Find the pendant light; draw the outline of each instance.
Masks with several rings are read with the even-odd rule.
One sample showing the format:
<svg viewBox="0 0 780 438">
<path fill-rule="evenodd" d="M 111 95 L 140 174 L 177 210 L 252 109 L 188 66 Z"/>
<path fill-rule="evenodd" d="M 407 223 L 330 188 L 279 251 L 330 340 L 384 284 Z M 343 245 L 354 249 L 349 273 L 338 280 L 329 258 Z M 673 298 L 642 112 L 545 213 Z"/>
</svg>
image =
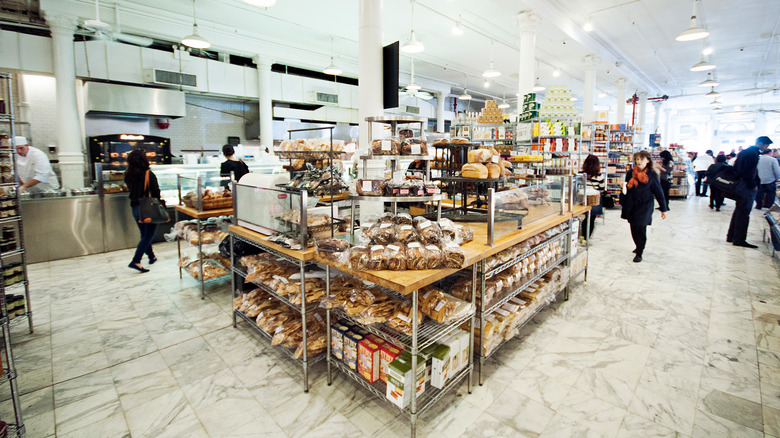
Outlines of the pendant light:
<svg viewBox="0 0 780 438">
<path fill-rule="evenodd" d="M 717 81 L 712 78 L 712 74 L 711 72 L 707 74 L 707 79 L 703 81 L 699 84 L 699 87 L 714 87 L 720 85 Z"/>
<path fill-rule="evenodd" d="M 402 52 L 411 54 L 423 52 L 424 51 L 424 47 L 423 43 L 417 40 L 416 37 L 414 27 L 414 1 L 412 0 L 412 25 L 410 38 L 400 49 Z"/>
<path fill-rule="evenodd" d="M 590 16 L 583 26 L 583 30 L 586 32 L 592 32 L 594 29 L 594 27 L 592 23 Z"/>
<path fill-rule="evenodd" d="M 414 64 L 414 60 L 412 57 L 411 62 L 411 81 L 405 88 L 410 91 L 417 91 L 421 90 L 421 86 L 415 83 L 415 73 Z"/>
<path fill-rule="evenodd" d="M 503 96 L 502 103 L 496 106 L 500 109 L 505 109 L 510 108 L 510 104 L 506 101 L 506 94 L 504 90 Z"/>
<path fill-rule="evenodd" d="M 459 15 L 459 20 L 455 22 L 452 29 L 452 34 L 456 36 L 460 36 L 464 34 L 464 30 L 462 24 L 462 19 Z"/>
<path fill-rule="evenodd" d="M 693 9 L 689 28 L 677 35 L 676 41 L 685 42 L 697 40 L 705 38 L 709 36 L 709 32 L 705 28 L 697 26 L 696 17 L 696 6 L 699 0 L 694 0 Z"/>
<path fill-rule="evenodd" d="M 331 37 L 331 60 L 330 65 L 323 70 L 323 74 L 334 75 L 339 75 L 343 73 L 343 72 L 339 67 L 335 65 L 334 60 L 334 44 L 333 37 Z"/>
<path fill-rule="evenodd" d="M 716 66 L 710 62 L 706 61 L 705 60 L 703 54 L 700 61 L 700 62 L 694 65 L 689 70 L 695 72 L 712 70 L 716 68 Z"/>
<path fill-rule="evenodd" d="M 554 73 L 552 73 L 554 77 L 559 77 L 561 73 L 559 69 L 556 68 L 553 72 Z"/>
<path fill-rule="evenodd" d="M 491 84 L 492 83 L 488 80 L 485 80 L 483 84 L 484 88 L 490 88 Z"/>
<path fill-rule="evenodd" d="M 493 40 L 491 38 L 491 53 L 490 68 L 482 73 L 483 78 L 495 78 L 501 76 L 501 72 L 494 69 L 494 52 L 493 48 L 494 44 Z M 487 84 L 486 88 L 490 86 Z"/>
<path fill-rule="evenodd" d="M 535 92 L 539 92 L 543 91 L 547 88 L 546 87 L 540 83 L 539 76 L 536 76 L 536 81 L 532 89 Z M 539 71 L 539 63 L 537 60 L 537 65 L 536 70 L 538 74 Z"/>
<path fill-rule="evenodd" d="M 710 101 L 710 105 L 715 106 L 721 106 L 722 104 L 722 102 L 716 98 L 716 99 L 711 102 Z"/>
<path fill-rule="evenodd" d="M 711 97 L 715 98 L 720 96 L 720 93 L 714 90 L 714 86 L 713 86 L 710 92 L 706 94 L 707 97 Z"/>
<path fill-rule="evenodd" d="M 253 6 L 260 7 L 271 7 L 275 5 L 277 1 L 278 0 L 244 0 L 245 3 Z"/>
<path fill-rule="evenodd" d="M 472 96 L 468 94 L 467 90 L 464 85 L 464 93 L 459 96 L 458 97 L 459 100 L 471 100 L 472 98 Z"/>
<path fill-rule="evenodd" d="M 208 49 L 212 45 L 204 38 L 199 35 L 198 30 L 198 26 L 196 21 L 195 4 L 195 0 L 193 0 L 193 30 L 192 34 L 183 38 L 181 42 L 185 46 L 197 49 Z"/>
</svg>

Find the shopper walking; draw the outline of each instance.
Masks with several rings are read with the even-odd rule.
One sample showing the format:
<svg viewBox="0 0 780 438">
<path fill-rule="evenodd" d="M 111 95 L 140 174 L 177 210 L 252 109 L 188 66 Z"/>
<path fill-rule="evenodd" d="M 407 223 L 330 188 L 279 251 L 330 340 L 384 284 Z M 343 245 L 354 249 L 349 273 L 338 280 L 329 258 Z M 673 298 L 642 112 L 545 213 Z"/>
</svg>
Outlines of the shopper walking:
<svg viewBox="0 0 780 438">
<path fill-rule="evenodd" d="M 152 241 L 155 234 L 156 224 L 150 223 L 141 223 L 140 214 L 139 199 L 146 197 L 160 198 L 160 190 L 156 176 L 149 168 L 149 163 L 143 150 L 135 149 L 127 155 L 128 166 L 123 179 L 129 190 L 129 195 L 133 218 L 139 229 L 141 236 L 134 255 L 129 267 L 143 273 L 150 271 L 142 266 L 141 259 L 146 253 L 150 265 L 157 261 L 152 248 Z"/>
<path fill-rule="evenodd" d="M 672 182 L 674 166 L 674 162 L 671 153 L 667 150 L 663 150 L 660 154 L 662 161 L 660 168 L 660 182 L 667 206 L 667 210 L 670 210 L 670 199 L 669 195 Z"/>
<path fill-rule="evenodd" d="M 230 187 L 230 177 L 232 172 L 236 181 L 238 181 L 246 174 L 250 172 L 246 163 L 239 159 L 235 158 L 235 151 L 234 147 L 228 144 L 225 144 L 222 149 L 223 154 L 227 160 L 220 164 L 220 175 L 223 179 L 222 184 L 223 187 Z"/>
<path fill-rule="evenodd" d="M 714 163 L 711 150 L 707 150 L 705 154 L 697 157 L 693 162 L 694 170 L 696 174 L 695 189 L 696 196 L 703 197 L 707 196 L 708 185 L 705 180 L 708 168 Z"/>
<path fill-rule="evenodd" d="M 755 208 L 759 210 L 763 208 L 771 208 L 775 201 L 777 186 L 777 182 L 780 181 L 780 165 L 777 159 L 773 158 L 771 150 L 766 150 L 759 158 L 757 169 L 760 184 L 757 191 Z"/>
<path fill-rule="evenodd" d="M 625 195 L 623 200 L 621 217 L 629 222 L 632 236 L 636 247 L 633 262 L 641 262 L 647 239 L 646 232 L 647 226 L 651 225 L 653 210 L 653 197 L 658 202 L 662 219 L 666 219 L 667 203 L 663 196 L 658 174 L 654 168 L 651 155 L 646 151 L 639 151 L 634 156 L 634 166 L 626 173 Z"/>
<path fill-rule="evenodd" d="M 721 168 L 728 166 L 727 161 L 727 157 L 723 154 L 719 154 L 716 159 L 716 162 L 708 168 L 707 175 L 708 181 L 713 181 L 718 173 L 723 169 Z M 710 183 L 710 197 L 709 208 L 719 211 L 724 202 L 724 195 Z"/>
<path fill-rule="evenodd" d="M 587 187 L 600 194 L 602 199 L 605 194 L 606 187 L 604 175 L 601 174 L 601 167 L 599 158 L 593 154 L 589 154 L 583 162 L 582 172 L 586 174 L 587 180 Z M 588 238 L 592 235 L 597 217 L 603 215 L 603 203 L 600 201 L 599 205 L 592 206 L 590 213 L 589 229 Z M 585 236 L 584 229 L 582 235 Z"/>
<path fill-rule="evenodd" d="M 735 162 L 734 169 L 739 178 L 735 191 L 737 196 L 736 203 L 728 231 L 726 240 L 736 246 L 751 248 L 757 248 L 757 246 L 746 242 L 750 213 L 759 182 L 757 169 L 760 153 L 767 150 L 772 141 L 766 136 L 762 136 L 757 139 L 756 145 L 748 148 L 738 154 Z"/>
</svg>

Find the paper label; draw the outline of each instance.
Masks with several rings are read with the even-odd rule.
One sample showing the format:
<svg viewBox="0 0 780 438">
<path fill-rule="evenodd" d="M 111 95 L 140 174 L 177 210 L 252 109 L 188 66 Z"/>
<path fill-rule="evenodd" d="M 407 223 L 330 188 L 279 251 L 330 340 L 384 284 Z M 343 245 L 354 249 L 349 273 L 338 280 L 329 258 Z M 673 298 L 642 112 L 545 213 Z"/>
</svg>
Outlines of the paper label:
<svg viewBox="0 0 780 438">
<path fill-rule="evenodd" d="M 400 247 L 395 245 L 387 245 L 387 248 L 393 251 L 400 251 Z"/>
<path fill-rule="evenodd" d="M 288 279 L 277 275 L 274 275 L 273 278 L 277 279 L 283 282 L 283 283 L 287 284 L 289 283 Z"/>
<path fill-rule="evenodd" d="M 400 188 L 399 191 L 399 195 L 403 196 L 408 195 L 409 195 L 409 189 L 407 188 Z"/>
<path fill-rule="evenodd" d="M 500 163 L 499 162 L 500 157 L 497 155 L 493 155 L 492 158 L 492 162 L 498 164 L 496 163 Z"/>
<path fill-rule="evenodd" d="M 389 140 L 382 140 L 381 145 L 381 150 L 384 151 L 391 151 L 391 141 Z"/>
<path fill-rule="evenodd" d="M 413 226 L 409 225 L 402 225 L 400 228 L 400 230 L 409 230 L 413 229 Z"/>
<path fill-rule="evenodd" d="M 315 319 L 316 319 L 321 322 L 322 322 L 322 317 L 318 314 L 315 313 L 314 315 Z"/>
<path fill-rule="evenodd" d="M 507 311 L 503 309 L 499 308 L 500 309 L 496 309 L 496 313 L 498 313 L 505 317 L 509 316 L 510 313 Z"/>
<path fill-rule="evenodd" d="M 396 315 L 398 319 L 400 319 L 405 322 L 407 323 L 411 323 L 411 319 L 406 316 L 406 315 L 399 313 L 400 314 Z"/>
<path fill-rule="evenodd" d="M 430 251 L 440 251 L 440 250 L 437 246 L 433 245 L 430 245 L 426 246 L 426 249 Z"/>
<path fill-rule="evenodd" d="M 394 225 L 391 223 L 382 223 L 380 226 L 380 228 L 388 228 Z"/>
<path fill-rule="evenodd" d="M 448 242 L 446 246 L 448 247 L 455 248 L 459 248 L 459 246 L 458 244 L 453 242 Z"/>
<path fill-rule="evenodd" d="M 423 230 L 432 225 L 432 222 L 430 221 L 424 221 L 426 222 L 422 222 L 419 226 L 420 229 Z"/>
<path fill-rule="evenodd" d="M 411 147 L 411 154 L 414 155 L 420 155 L 421 153 L 421 145 L 419 144 L 412 144 Z"/>
<path fill-rule="evenodd" d="M 423 247 L 422 246 L 419 242 L 412 242 L 410 243 L 409 243 L 408 247 L 413 248 Z"/>
<path fill-rule="evenodd" d="M 384 250 L 384 247 L 381 245 L 376 245 L 371 247 L 371 251 L 380 251 Z"/>
<path fill-rule="evenodd" d="M 434 309 L 435 313 L 436 312 L 440 311 L 443 306 L 445 305 L 445 301 L 441 299 Z"/>
<path fill-rule="evenodd" d="M 372 186 L 372 181 L 362 181 L 362 189 L 364 192 L 368 192 L 372 191 L 373 187 Z"/>
</svg>

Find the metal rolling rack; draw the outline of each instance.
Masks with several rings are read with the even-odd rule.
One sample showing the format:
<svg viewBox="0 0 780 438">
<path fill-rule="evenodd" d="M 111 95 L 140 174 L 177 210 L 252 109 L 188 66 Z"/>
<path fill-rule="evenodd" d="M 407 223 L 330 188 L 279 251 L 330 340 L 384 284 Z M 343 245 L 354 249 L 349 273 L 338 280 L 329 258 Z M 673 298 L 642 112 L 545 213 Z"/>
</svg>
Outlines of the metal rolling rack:
<svg viewBox="0 0 780 438">
<path fill-rule="evenodd" d="M 418 289 L 414 290 L 407 296 L 385 288 L 384 289 L 404 298 L 410 297 L 412 305 L 412 335 L 406 335 L 382 324 L 376 325 L 363 325 L 350 318 L 343 311 L 328 309 L 326 314 L 327 334 L 327 379 L 329 387 L 333 382 L 332 369 L 336 368 L 360 386 L 364 388 L 388 405 L 396 408 L 401 413 L 410 417 L 412 438 L 416 437 L 416 422 L 418 417 L 431 407 L 447 393 L 460 384 L 466 377 L 470 394 L 472 389 L 475 311 L 454 322 L 443 324 L 425 320 L 418 328 Z M 411 357 L 411 369 L 416 371 L 418 353 L 453 331 L 468 320 L 470 328 L 469 357 L 468 366 L 449 379 L 446 385 L 441 389 L 427 387 L 424 394 L 418 399 L 416 391 L 412 388 L 410 405 L 401 409 L 386 398 L 386 384 L 380 380 L 370 383 L 331 354 L 331 323 L 333 315 L 350 321 L 385 340 L 410 351 Z M 476 271 L 473 267 L 463 269 L 472 271 L 472 303 L 476 296 Z M 326 289 L 330 296 L 330 266 L 326 265 Z"/>
<path fill-rule="evenodd" d="M 19 201 L 15 171 L 15 160 L 13 140 L 15 135 L 13 77 L 7 73 L 0 73 L 0 81 L 5 81 L 8 101 L 8 113 L 0 114 L 0 123 L 9 124 L 9 148 L 0 148 L 0 157 L 7 157 L 11 165 L 11 172 L 14 176 L 15 182 L 0 184 L 0 189 L 13 191 L 13 196 L 5 196 L 4 199 L 12 201 L 16 210 L 16 215 L 1 220 L 0 224 L 7 224 L 16 225 L 16 233 L 17 248 L 0 254 L 0 290 L 4 291 L 0 301 L 0 330 L 2 330 L 4 360 L 0 382 L 8 381 L 10 385 L 12 403 L 14 410 L 14 423 L 7 422 L 10 429 L 15 431 L 16 435 L 20 437 L 25 435 L 25 428 L 22 417 L 22 409 L 16 380 L 17 376 L 12 348 L 10 318 L 7 307 L 6 292 L 20 286 L 24 286 L 24 299 L 26 307 L 25 315 L 27 319 L 30 333 L 33 333 L 33 324 L 28 282 L 21 215 L 21 205 Z M 10 286 L 5 286 L 6 259 L 20 255 L 23 280 Z"/>
</svg>

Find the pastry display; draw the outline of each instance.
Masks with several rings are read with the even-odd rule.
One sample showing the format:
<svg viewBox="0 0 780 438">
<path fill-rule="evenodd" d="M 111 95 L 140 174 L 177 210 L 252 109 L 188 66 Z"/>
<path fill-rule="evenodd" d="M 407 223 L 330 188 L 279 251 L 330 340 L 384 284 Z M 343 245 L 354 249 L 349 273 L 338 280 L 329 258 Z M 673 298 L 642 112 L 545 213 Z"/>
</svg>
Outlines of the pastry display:
<svg viewBox="0 0 780 438">
<path fill-rule="evenodd" d="M 407 266 L 406 259 L 406 250 L 405 245 L 391 244 L 386 246 L 386 251 L 387 269 L 397 271 L 406 270 Z"/>
<path fill-rule="evenodd" d="M 407 260 L 407 270 L 423 270 L 427 268 L 426 250 L 421 243 L 417 242 L 413 242 L 408 244 L 406 252 Z"/>
<path fill-rule="evenodd" d="M 400 151 L 400 155 L 427 155 L 428 153 L 427 143 L 424 139 L 409 138 L 402 142 Z"/>
<path fill-rule="evenodd" d="M 293 161 L 314 160 L 325 160 L 331 155 L 331 151 L 338 156 L 344 153 L 344 142 L 340 140 L 333 140 L 332 145 L 330 139 L 320 138 L 315 138 L 311 139 L 303 139 L 283 140 L 274 152 L 280 158 L 296 159 Z"/>
<path fill-rule="evenodd" d="M 441 241 L 442 233 L 441 229 L 438 224 L 423 217 L 415 217 L 415 227 L 422 242 L 428 244 L 437 244 Z"/>
<path fill-rule="evenodd" d="M 400 155 L 400 149 L 401 147 L 400 142 L 396 139 L 377 139 L 372 142 L 372 155 Z"/>
<path fill-rule="evenodd" d="M 453 269 L 462 269 L 466 263 L 466 255 L 464 250 L 458 245 L 454 243 L 448 243 L 442 247 L 443 263 L 443 267 Z"/>
</svg>

